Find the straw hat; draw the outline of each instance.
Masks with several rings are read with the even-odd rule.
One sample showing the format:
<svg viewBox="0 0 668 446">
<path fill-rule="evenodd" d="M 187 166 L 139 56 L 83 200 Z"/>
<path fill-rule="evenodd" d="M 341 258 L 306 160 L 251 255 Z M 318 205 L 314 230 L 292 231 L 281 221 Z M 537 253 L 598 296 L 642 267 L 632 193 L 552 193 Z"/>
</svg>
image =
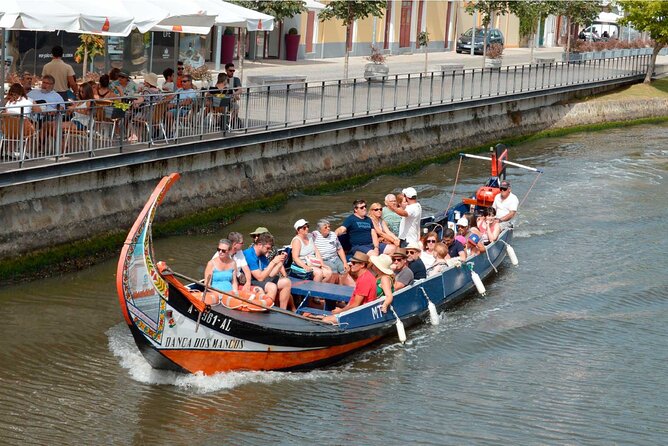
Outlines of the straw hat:
<svg viewBox="0 0 668 446">
<path fill-rule="evenodd" d="M 359 251 L 356 251 L 352 257 L 351 256 L 350 262 L 355 263 L 365 263 L 365 264 L 369 262 L 369 256 Z"/>
<path fill-rule="evenodd" d="M 416 250 L 421 252 L 422 250 L 422 248 L 418 243 L 412 242 L 408 244 L 405 249 L 408 251 L 409 250 Z"/>
<path fill-rule="evenodd" d="M 144 83 L 149 85 L 153 87 L 157 87 L 158 83 L 158 76 L 154 73 L 149 73 L 144 76 Z"/>
<path fill-rule="evenodd" d="M 381 254 L 378 256 L 370 256 L 369 259 L 371 263 L 375 266 L 382 272 L 388 275 L 393 275 L 394 273 L 391 268 L 392 263 L 392 259 L 386 254 Z"/>
</svg>

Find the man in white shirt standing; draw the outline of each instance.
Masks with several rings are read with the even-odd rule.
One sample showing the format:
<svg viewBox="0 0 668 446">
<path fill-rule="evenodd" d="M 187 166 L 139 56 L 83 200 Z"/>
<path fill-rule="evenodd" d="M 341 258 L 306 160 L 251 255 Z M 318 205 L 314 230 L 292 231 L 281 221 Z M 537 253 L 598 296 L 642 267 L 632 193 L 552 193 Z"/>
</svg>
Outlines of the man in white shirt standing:
<svg viewBox="0 0 668 446">
<path fill-rule="evenodd" d="M 408 204 L 404 209 L 398 207 L 396 203 L 386 203 L 389 208 L 398 215 L 402 217 L 400 224 L 399 232 L 400 246 L 405 247 L 410 243 L 420 244 L 420 225 L 422 210 L 421 206 L 417 200 L 417 192 L 412 186 L 401 190 L 407 200 Z"/>
<path fill-rule="evenodd" d="M 500 184 L 500 193 L 496 195 L 492 206 L 496 211 L 496 218 L 500 221 L 502 230 L 511 226 L 512 220 L 515 216 L 519 205 L 519 201 L 516 195 L 514 195 L 511 191 L 510 181 L 503 180 Z"/>
</svg>

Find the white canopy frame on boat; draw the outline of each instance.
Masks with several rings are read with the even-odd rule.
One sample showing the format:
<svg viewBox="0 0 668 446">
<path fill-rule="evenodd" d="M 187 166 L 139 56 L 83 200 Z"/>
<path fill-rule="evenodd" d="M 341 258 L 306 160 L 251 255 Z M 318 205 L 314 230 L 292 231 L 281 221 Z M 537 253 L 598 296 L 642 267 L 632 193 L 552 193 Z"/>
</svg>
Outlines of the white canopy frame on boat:
<svg viewBox="0 0 668 446">
<path fill-rule="evenodd" d="M 535 168 L 521 164 L 512 162 L 505 160 L 501 160 L 502 163 L 508 165 L 525 169 L 535 172 L 542 173 L 544 172 L 541 169 Z M 467 154 L 465 153 L 460 153 L 460 156 L 470 158 L 484 160 L 488 161 L 492 161 L 492 158 L 478 155 Z"/>
</svg>

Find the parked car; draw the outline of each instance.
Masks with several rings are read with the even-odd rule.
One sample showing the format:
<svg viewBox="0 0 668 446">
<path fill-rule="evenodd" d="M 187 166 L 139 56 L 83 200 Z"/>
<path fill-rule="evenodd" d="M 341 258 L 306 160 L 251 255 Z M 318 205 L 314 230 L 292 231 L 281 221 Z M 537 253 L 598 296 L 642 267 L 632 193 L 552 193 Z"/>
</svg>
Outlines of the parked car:
<svg viewBox="0 0 668 446">
<path fill-rule="evenodd" d="M 471 37 L 473 34 L 473 28 L 472 27 L 458 37 L 456 45 L 456 53 L 470 52 L 471 48 Z M 504 46 L 504 37 L 500 30 L 493 28 L 487 28 L 487 49 L 491 44 L 498 43 Z M 484 28 L 475 28 L 474 47 L 474 54 L 483 54 L 483 44 L 485 33 Z"/>
</svg>

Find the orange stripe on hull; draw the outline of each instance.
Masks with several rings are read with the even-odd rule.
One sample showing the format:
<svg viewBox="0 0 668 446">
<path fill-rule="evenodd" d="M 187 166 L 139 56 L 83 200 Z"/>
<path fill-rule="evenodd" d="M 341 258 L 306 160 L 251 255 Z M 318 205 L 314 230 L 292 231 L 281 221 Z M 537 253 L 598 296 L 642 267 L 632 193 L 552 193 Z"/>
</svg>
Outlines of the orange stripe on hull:
<svg viewBox="0 0 668 446">
<path fill-rule="evenodd" d="M 379 339 L 381 337 L 374 337 L 341 346 L 337 346 L 314 350 L 286 352 L 278 351 L 256 352 L 238 351 L 187 350 L 167 349 L 159 351 L 167 358 L 192 373 L 200 371 L 207 375 L 223 372 L 241 370 L 278 370 L 292 368 L 324 360 L 350 352 L 363 347 Z"/>
</svg>

